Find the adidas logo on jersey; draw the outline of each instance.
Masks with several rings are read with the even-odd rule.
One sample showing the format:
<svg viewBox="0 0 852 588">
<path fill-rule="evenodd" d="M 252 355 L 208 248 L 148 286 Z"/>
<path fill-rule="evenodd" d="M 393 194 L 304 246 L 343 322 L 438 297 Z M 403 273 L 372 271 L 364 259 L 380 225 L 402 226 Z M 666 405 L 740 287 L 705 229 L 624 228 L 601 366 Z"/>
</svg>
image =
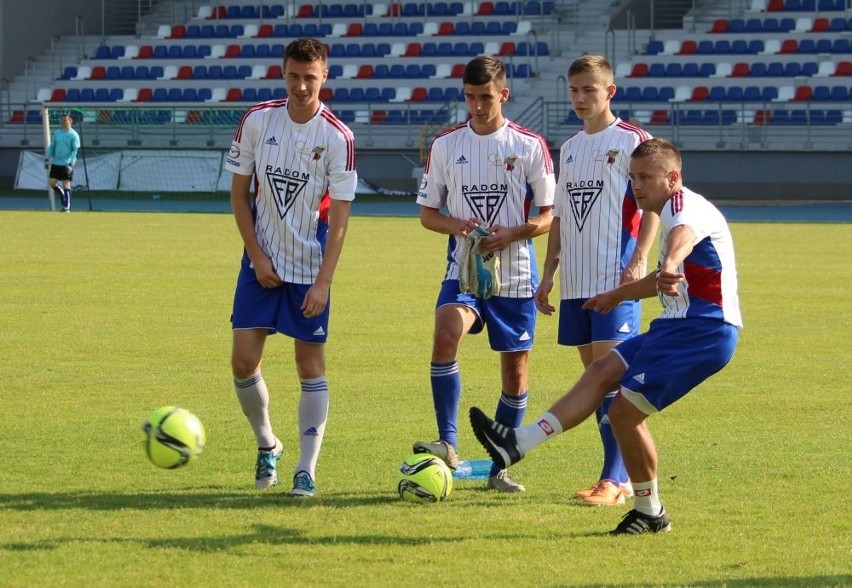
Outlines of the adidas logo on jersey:
<svg viewBox="0 0 852 588">
<path fill-rule="evenodd" d="M 307 436 L 314 436 L 314 437 L 318 436 L 318 432 L 316 428 L 314 427 L 310 427 L 302 433 L 302 435 Z"/>
<path fill-rule="evenodd" d="M 465 155 L 461 155 L 455 162 L 457 164 L 467 164 L 468 162 L 464 156 Z"/>
<path fill-rule="evenodd" d="M 266 146 L 267 145 L 274 146 L 278 146 L 277 139 L 273 136 L 269 138 L 265 141 Z"/>
<path fill-rule="evenodd" d="M 520 335 L 519 340 L 520 341 L 529 341 L 531 337 L 527 331 L 525 331 Z"/>
<path fill-rule="evenodd" d="M 635 380 L 640 384 L 644 384 L 645 378 L 645 373 L 641 373 L 634 376 L 633 377 L 634 381 Z"/>
<path fill-rule="evenodd" d="M 325 335 L 325 331 L 324 330 L 321 326 L 317 328 L 313 333 L 314 336 L 321 336 Z"/>
<path fill-rule="evenodd" d="M 625 322 L 618 330 L 619 333 L 630 333 L 631 329 L 629 325 Z"/>
<path fill-rule="evenodd" d="M 568 154 L 568 156 L 566 159 L 565 163 L 568 164 L 573 163 L 574 159 L 572 154 Z"/>
</svg>

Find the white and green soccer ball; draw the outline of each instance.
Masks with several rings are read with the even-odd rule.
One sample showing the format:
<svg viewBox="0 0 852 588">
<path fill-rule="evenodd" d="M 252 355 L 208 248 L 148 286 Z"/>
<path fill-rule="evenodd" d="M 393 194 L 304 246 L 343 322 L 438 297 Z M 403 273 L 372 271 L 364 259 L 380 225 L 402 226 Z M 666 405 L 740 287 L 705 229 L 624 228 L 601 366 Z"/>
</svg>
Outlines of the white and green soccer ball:
<svg viewBox="0 0 852 588">
<path fill-rule="evenodd" d="M 176 406 L 164 406 L 152 412 L 144 421 L 142 427 L 142 442 L 145 453 L 149 460 L 157 467 L 168 469 L 180 468 L 188 464 L 203 451 L 206 439 L 204 428 L 200 420 L 193 414 L 187 410 Z"/>
<path fill-rule="evenodd" d="M 406 501 L 432 503 L 439 502 L 445 499 L 451 494 L 453 487 L 453 479 L 451 471 L 444 461 L 437 457 L 428 453 L 417 453 L 406 458 L 399 467 L 400 473 L 397 489 L 401 498 Z"/>
</svg>

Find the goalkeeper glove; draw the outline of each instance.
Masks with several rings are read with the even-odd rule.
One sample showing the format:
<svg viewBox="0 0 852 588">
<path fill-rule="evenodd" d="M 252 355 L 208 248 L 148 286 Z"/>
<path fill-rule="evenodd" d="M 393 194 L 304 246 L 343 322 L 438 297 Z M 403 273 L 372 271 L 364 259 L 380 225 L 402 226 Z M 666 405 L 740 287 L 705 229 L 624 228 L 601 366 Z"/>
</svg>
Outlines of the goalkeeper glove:
<svg viewBox="0 0 852 588">
<path fill-rule="evenodd" d="M 67 166 L 66 167 L 66 172 L 68 177 L 69 177 L 70 179 L 73 174 L 73 166 L 69 165 Z"/>
<path fill-rule="evenodd" d="M 44 161 L 44 167 L 46 171 L 49 171 L 51 166 L 50 160 L 49 158 L 45 158 Z"/>
<path fill-rule="evenodd" d="M 488 232 L 481 227 L 477 227 L 467 238 L 464 245 L 459 279 L 461 292 L 469 292 L 480 298 L 486 299 L 499 292 L 499 262 L 498 255 L 494 252 L 482 252 L 479 246 L 481 241 L 489 236 Z"/>
</svg>

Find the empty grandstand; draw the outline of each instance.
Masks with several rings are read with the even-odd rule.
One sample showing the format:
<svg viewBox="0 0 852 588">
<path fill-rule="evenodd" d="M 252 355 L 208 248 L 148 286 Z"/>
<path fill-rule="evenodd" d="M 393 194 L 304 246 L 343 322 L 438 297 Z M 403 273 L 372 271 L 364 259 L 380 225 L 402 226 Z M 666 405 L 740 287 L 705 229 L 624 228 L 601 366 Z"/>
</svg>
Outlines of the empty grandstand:
<svg viewBox="0 0 852 588">
<path fill-rule="evenodd" d="M 315 36 L 327 44 L 330 56 L 329 81 L 321 97 L 354 130 L 361 160 L 372 152 L 402 154 L 401 171 L 373 177 L 396 187 L 408 181 L 433 133 L 466 117 L 460 75 L 467 60 L 482 53 L 498 55 L 507 62 L 512 96 L 506 112 L 511 118 L 545 135 L 554 149 L 580 126 L 568 103 L 565 74 L 572 59 L 585 53 L 605 53 L 615 65 L 618 89 L 614 106 L 619 115 L 647 127 L 653 134 L 673 138 L 686 152 L 850 152 L 852 140 L 852 0 L 734 0 L 712 1 L 641 0 L 408 2 L 246 0 L 139 2 L 133 34 L 86 35 L 83 30 L 62 38 L 5 84 L 0 144 L 4 150 L 40 149 L 43 144 L 42 113 L 72 111 L 84 127 L 88 144 L 99 149 L 225 149 L 236 121 L 249 104 L 284 96 L 281 63 L 286 42 L 300 36 Z"/>
</svg>

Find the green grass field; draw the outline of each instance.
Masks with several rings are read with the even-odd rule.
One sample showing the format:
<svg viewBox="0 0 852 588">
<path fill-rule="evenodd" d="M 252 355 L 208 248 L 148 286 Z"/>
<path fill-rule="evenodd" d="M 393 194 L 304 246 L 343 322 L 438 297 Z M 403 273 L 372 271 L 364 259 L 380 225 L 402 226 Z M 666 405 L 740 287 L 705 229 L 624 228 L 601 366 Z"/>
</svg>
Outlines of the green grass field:
<svg viewBox="0 0 852 588">
<path fill-rule="evenodd" d="M 265 494 L 253 491 L 254 442 L 233 394 L 229 364 L 231 299 L 241 245 L 230 215 L 1 212 L 0 217 L 0 391 L 0 586 L 252 586 L 257 585 L 414 586 L 675 586 L 852 586 L 852 510 L 849 506 L 852 372 L 846 335 L 852 323 L 849 271 L 852 225 L 734 224 L 746 331 L 731 365 L 650 423 L 660 451 L 660 489 L 675 530 L 663 536 L 614 538 L 606 535 L 626 509 L 588 509 L 571 504 L 569 494 L 594 480 L 600 468 L 599 441 L 591 421 L 538 449 L 513 470 L 529 491 L 521 496 L 484 492 L 482 482 L 459 482 L 448 502 L 435 505 L 404 504 L 395 494 L 396 470 L 414 440 L 435 437 L 428 372 L 433 302 L 443 270 L 443 238 L 423 230 L 415 219 L 354 217 L 334 287 L 331 338 L 327 348 L 331 412 L 313 501 L 285 497 L 297 452 L 296 403 L 299 395 L 289 339 L 270 338 L 263 372 L 271 390 L 273 423 L 287 450 L 280 466 L 283 485 Z M 137 440 L 145 414 L 166 403 L 184 406 L 200 416 L 209 434 L 206 452 L 186 469 L 165 472 L 147 463 Z M 529 419 L 543 412 L 580 374 L 576 351 L 555 345 L 556 318 L 541 317 L 531 368 Z M 492 412 L 499 396 L 498 359 L 481 336 L 466 339 L 460 359 L 464 388 L 462 414 L 474 403 Z M 465 420 L 461 423 L 461 458 L 485 457 Z M 659 312 L 651 299 L 643 306 L 647 321 Z"/>
</svg>

